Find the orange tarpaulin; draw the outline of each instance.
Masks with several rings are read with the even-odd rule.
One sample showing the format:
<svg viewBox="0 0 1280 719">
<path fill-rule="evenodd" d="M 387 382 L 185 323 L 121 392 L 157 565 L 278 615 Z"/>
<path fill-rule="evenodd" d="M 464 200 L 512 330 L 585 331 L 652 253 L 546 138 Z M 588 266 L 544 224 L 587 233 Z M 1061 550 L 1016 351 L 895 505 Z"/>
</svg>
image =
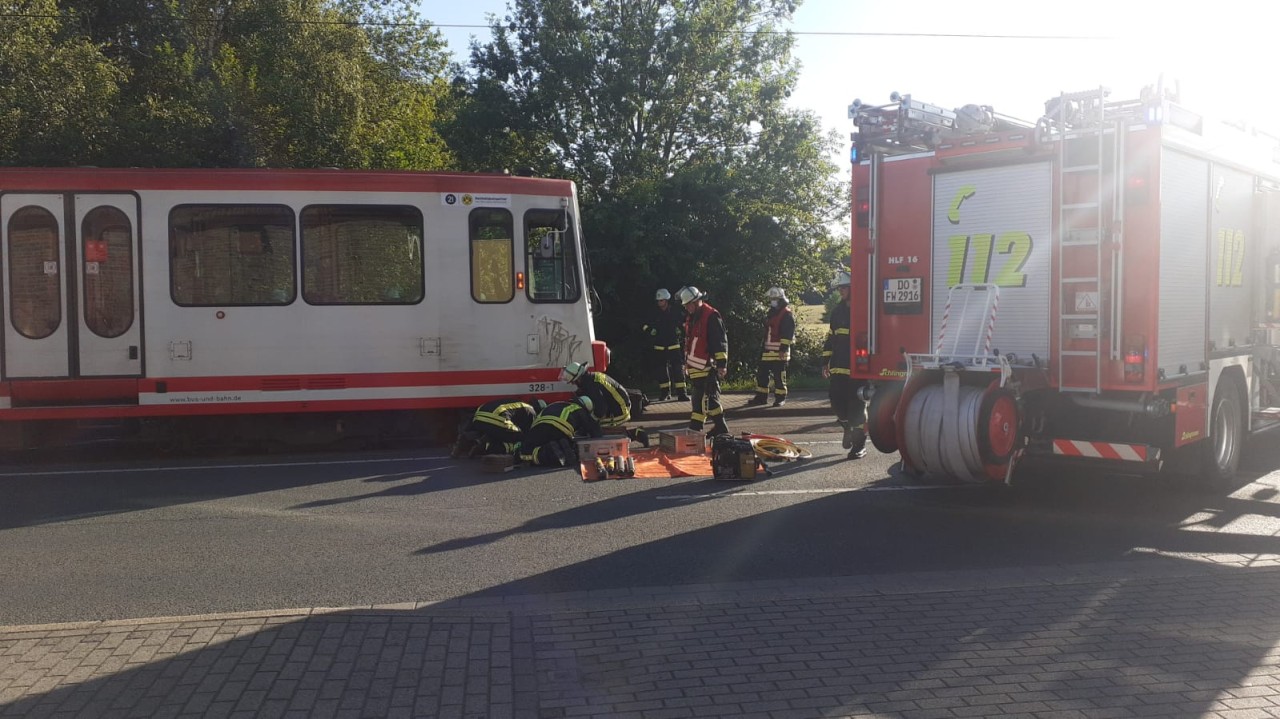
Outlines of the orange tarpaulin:
<svg viewBox="0 0 1280 719">
<path fill-rule="evenodd" d="M 634 459 L 636 467 L 634 478 L 712 477 L 710 457 L 703 455 L 668 455 L 655 448 L 632 452 L 630 456 Z M 599 479 L 594 462 L 582 462 L 579 468 L 584 481 L 595 481 Z"/>
</svg>

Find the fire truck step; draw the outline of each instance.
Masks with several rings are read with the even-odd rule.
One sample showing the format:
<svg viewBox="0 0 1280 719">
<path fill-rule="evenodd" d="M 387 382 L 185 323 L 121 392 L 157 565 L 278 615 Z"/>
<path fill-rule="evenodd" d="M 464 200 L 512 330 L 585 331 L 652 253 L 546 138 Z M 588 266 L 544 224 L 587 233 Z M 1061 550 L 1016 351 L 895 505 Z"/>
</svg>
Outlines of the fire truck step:
<svg viewBox="0 0 1280 719">
<path fill-rule="evenodd" d="M 1271 407 L 1253 411 L 1251 414 L 1252 418 L 1252 432 L 1259 432 L 1267 430 L 1280 425 L 1280 407 Z"/>
</svg>

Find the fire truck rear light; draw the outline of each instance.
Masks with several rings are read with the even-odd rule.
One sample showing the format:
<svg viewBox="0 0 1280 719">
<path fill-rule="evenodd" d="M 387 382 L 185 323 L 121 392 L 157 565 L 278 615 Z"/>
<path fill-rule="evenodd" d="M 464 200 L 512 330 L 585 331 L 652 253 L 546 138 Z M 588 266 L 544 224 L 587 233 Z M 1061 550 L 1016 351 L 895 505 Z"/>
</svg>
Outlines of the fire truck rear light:
<svg viewBox="0 0 1280 719">
<path fill-rule="evenodd" d="M 1145 366 L 1147 358 L 1147 352 L 1145 344 L 1145 338 L 1139 336 L 1131 338 L 1125 344 L 1125 350 L 1123 356 L 1123 362 L 1124 382 L 1129 383 L 1142 383 L 1145 378 Z"/>
<path fill-rule="evenodd" d="M 1125 191 L 1125 201 L 1129 206 L 1144 204 L 1148 201 L 1149 197 L 1147 177 L 1140 175 L 1133 175 L 1126 178 Z"/>
<path fill-rule="evenodd" d="M 525 287 L 524 276 L 524 272 L 516 272 L 516 288 L 522 291 Z"/>
<path fill-rule="evenodd" d="M 855 361 L 859 367 L 865 367 L 869 365 L 868 334 L 865 332 L 859 332 L 855 334 L 854 355 Z"/>
</svg>

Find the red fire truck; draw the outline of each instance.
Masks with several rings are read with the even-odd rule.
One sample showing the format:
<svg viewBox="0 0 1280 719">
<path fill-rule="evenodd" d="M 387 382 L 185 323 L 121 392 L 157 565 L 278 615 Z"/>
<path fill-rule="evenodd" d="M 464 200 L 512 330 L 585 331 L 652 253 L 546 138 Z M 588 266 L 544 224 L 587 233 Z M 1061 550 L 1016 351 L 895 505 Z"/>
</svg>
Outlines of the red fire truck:
<svg viewBox="0 0 1280 719">
<path fill-rule="evenodd" d="M 1038 454 L 1118 464 L 1134 469 L 1184 468 L 1204 486 L 1224 486 L 1234 477 L 1247 436 L 1280 424 L 1280 382 L 1276 381 L 1280 335 L 1280 154 L 1274 137 L 1206 119 L 1178 105 L 1176 94 L 1157 86 L 1131 101 L 1111 101 L 1105 88 L 1053 97 L 1038 123 L 1017 122 L 976 104 L 949 110 L 895 94 L 888 105 L 853 104 L 853 202 L 851 328 L 855 378 L 868 380 L 868 434 L 879 451 L 900 453 L 905 470 L 968 481 L 1009 481 L 1020 458 Z"/>
</svg>

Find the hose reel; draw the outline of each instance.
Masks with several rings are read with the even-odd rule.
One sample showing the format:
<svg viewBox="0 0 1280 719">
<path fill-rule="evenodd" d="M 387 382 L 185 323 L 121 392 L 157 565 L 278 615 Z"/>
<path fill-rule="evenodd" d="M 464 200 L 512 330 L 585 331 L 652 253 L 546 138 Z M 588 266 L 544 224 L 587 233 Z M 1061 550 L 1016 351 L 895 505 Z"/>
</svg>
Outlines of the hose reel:
<svg viewBox="0 0 1280 719">
<path fill-rule="evenodd" d="M 1020 444 L 1020 414 L 1014 394 L 993 382 L 986 387 L 961 383 L 958 374 L 947 372 L 942 375 L 943 382 L 924 386 L 912 395 L 903 417 L 903 440 L 914 468 L 926 473 L 972 483 L 1005 479 L 1009 464 Z"/>
</svg>

